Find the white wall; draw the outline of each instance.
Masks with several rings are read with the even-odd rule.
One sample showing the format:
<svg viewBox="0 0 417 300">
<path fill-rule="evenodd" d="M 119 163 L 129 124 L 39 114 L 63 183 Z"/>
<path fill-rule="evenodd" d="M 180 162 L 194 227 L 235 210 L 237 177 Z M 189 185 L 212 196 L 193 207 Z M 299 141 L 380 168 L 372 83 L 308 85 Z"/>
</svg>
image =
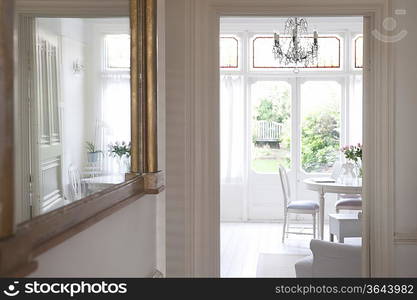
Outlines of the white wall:
<svg viewBox="0 0 417 300">
<path fill-rule="evenodd" d="M 156 267 L 156 227 L 155 214 L 157 196 L 145 196 L 96 224 L 36 258 L 40 267 L 29 277 L 151 277 Z"/>
<path fill-rule="evenodd" d="M 61 83 L 61 91 L 63 131 L 63 179 L 64 187 L 68 186 L 68 169 L 71 164 L 82 171 L 85 160 L 85 124 L 86 96 L 85 92 L 88 85 L 86 79 L 84 72 L 78 74 L 74 74 L 73 69 L 73 63 L 77 60 L 82 64 L 86 63 L 86 54 L 89 45 L 84 42 L 84 22 L 80 19 L 59 19 L 61 22 L 61 43 L 62 59 L 60 67 Z"/>
<path fill-rule="evenodd" d="M 417 73 L 417 61 L 415 57 L 417 50 L 417 1 L 413 0 L 393 0 L 393 9 L 407 9 L 407 15 L 395 17 L 398 22 L 398 29 L 394 33 L 404 29 L 408 31 L 408 35 L 402 40 L 393 45 L 394 51 L 394 61 L 395 69 L 394 73 L 395 83 L 395 115 L 396 121 L 395 137 L 396 141 L 395 154 L 396 155 L 395 164 L 396 183 L 395 190 L 395 231 L 404 234 L 408 234 L 414 237 L 414 242 L 407 244 L 396 245 L 395 249 L 396 261 L 394 265 L 396 266 L 396 274 L 399 276 L 417 276 L 417 231 L 417 177 L 416 173 L 417 167 L 417 158 L 416 154 L 417 144 L 416 132 L 417 124 L 417 87 L 416 83 Z"/>
<path fill-rule="evenodd" d="M 85 25 L 82 19 L 64 18 L 41 18 L 37 20 L 38 28 L 51 33 L 57 36 L 60 42 L 60 63 L 59 67 L 60 81 L 60 109 L 62 126 L 63 166 L 63 183 L 65 194 L 67 194 L 68 178 L 68 169 L 71 164 L 82 171 L 85 160 L 85 140 L 86 126 L 85 121 L 86 115 L 85 113 L 87 105 L 86 90 L 89 85 L 86 81 L 85 73 L 73 74 L 73 63 L 77 60 L 82 64 L 86 64 L 86 54 L 88 51 L 88 45 L 85 41 Z"/>
</svg>

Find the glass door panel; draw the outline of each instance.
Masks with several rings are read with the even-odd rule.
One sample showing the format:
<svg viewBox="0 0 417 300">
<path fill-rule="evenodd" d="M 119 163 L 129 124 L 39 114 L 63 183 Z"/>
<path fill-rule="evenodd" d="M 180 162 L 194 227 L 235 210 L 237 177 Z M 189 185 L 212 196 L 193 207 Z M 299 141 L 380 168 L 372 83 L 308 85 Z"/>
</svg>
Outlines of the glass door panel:
<svg viewBox="0 0 417 300">
<path fill-rule="evenodd" d="M 300 94 L 301 112 L 300 116 L 301 136 L 301 169 L 306 173 L 331 173 L 334 163 L 339 160 L 340 156 L 341 136 L 341 117 L 342 95 L 342 87 L 340 83 L 336 81 L 306 81 L 300 85 Z"/>
<path fill-rule="evenodd" d="M 290 149 L 291 141 L 291 86 L 288 82 L 282 81 L 258 81 L 251 86 L 251 170 L 257 173 L 278 173 L 278 165 L 281 164 L 287 168 L 291 167 L 291 153 Z"/>
<path fill-rule="evenodd" d="M 283 214 L 283 205 L 284 201 L 279 183 L 278 166 L 280 164 L 290 170 L 292 161 L 291 154 L 292 149 L 291 144 L 292 136 L 291 131 L 293 83 L 288 80 L 260 79 L 256 79 L 250 86 L 250 100 L 248 110 L 247 120 L 249 125 L 248 132 L 249 137 L 248 142 L 250 157 L 248 164 L 248 181 L 249 185 L 248 194 L 248 219 L 261 220 L 279 219 Z M 294 172 L 289 172 L 290 179 L 294 177 Z"/>
</svg>

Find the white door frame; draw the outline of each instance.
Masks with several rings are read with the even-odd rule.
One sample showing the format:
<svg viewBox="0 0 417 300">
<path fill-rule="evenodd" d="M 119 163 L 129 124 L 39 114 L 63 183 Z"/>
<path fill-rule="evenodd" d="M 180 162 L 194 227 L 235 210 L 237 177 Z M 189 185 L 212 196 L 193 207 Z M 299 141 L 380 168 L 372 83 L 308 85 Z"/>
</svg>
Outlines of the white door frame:
<svg viewBox="0 0 417 300">
<path fill-rule="evenodd" d="M 244 0 L 171 0 L 166 2 L 167 8 L 167 59 L 167 249 L 167 276 L 207 276 L 218 277 L 220 273 L 220 179 L 219 86 L 219 21 L 221 16 L 278 16 L 301 15 L 315 16 L 362 15 L 365 19 L 364 114 L 364 181 L 363 194 L 364 200 L 363 276 L 393 276 L 393 253 L 394 155 L 394 114 L 393 79 L 389 74 L 392 69 L 390 45 L 371 38 L 371 30 L 383 31 L 382 22 L 391 12 L 390 2 L 386 0 L 261 0 L 248 2 Z"/>
</svg>

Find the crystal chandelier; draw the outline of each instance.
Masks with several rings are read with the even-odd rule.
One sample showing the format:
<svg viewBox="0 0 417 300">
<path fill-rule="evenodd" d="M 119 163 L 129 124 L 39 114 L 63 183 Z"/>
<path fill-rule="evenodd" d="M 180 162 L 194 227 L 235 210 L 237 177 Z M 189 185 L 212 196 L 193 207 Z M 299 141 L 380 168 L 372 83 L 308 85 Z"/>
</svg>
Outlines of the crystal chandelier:
<svg viewBox="0 0 417 300">
<path fill-rule="evenodd" d="M 305 18 L 292 17 L 286 20 L 284 34 L 285 36 L 280 38 L 280 34 L 278 32 L 274 33 L 274 41 L 273 52 L 275 59 L 280 61 L 281 64 L 287 65 L 294 65 L 296 67 L 303 63 L 306 66 L 316 64 L 318 59 L 318 34 L 316 30 L 314 30 L 313 37 L 308 36 L 308 24 Z"/>
</svg>

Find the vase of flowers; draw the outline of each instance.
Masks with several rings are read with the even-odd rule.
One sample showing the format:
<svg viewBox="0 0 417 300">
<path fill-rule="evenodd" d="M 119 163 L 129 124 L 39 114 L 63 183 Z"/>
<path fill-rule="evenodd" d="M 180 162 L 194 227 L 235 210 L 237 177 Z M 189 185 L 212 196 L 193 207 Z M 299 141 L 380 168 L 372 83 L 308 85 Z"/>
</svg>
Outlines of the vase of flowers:
<svg viewBox="0 0 417 300">
<path fill-rule="evenodd" d="M 129 172 L 130 168 L 131 145 L 131 142 L 127 143 L 123 141 L 121 142 L 117 142 L 113 143 L 108 146 L 109 150 L 109 155 L 112 157 L 117 158 L 118 163 L 119 167 L 119 173 L 124 174 Z"/>
<path fill-rule="evenodd" d="M 347 164 L 350 164 L 349 168 L 354 168 L 356 172 L 355 171 L 356 178 L 361 179 L 363 175 L 362 164 L 362 146 L 359 142 L 357 145 L 349 145 L 342 148 L 341 147 L 341 151 L 344 155 L 347 161 Z"/>
</svg>

